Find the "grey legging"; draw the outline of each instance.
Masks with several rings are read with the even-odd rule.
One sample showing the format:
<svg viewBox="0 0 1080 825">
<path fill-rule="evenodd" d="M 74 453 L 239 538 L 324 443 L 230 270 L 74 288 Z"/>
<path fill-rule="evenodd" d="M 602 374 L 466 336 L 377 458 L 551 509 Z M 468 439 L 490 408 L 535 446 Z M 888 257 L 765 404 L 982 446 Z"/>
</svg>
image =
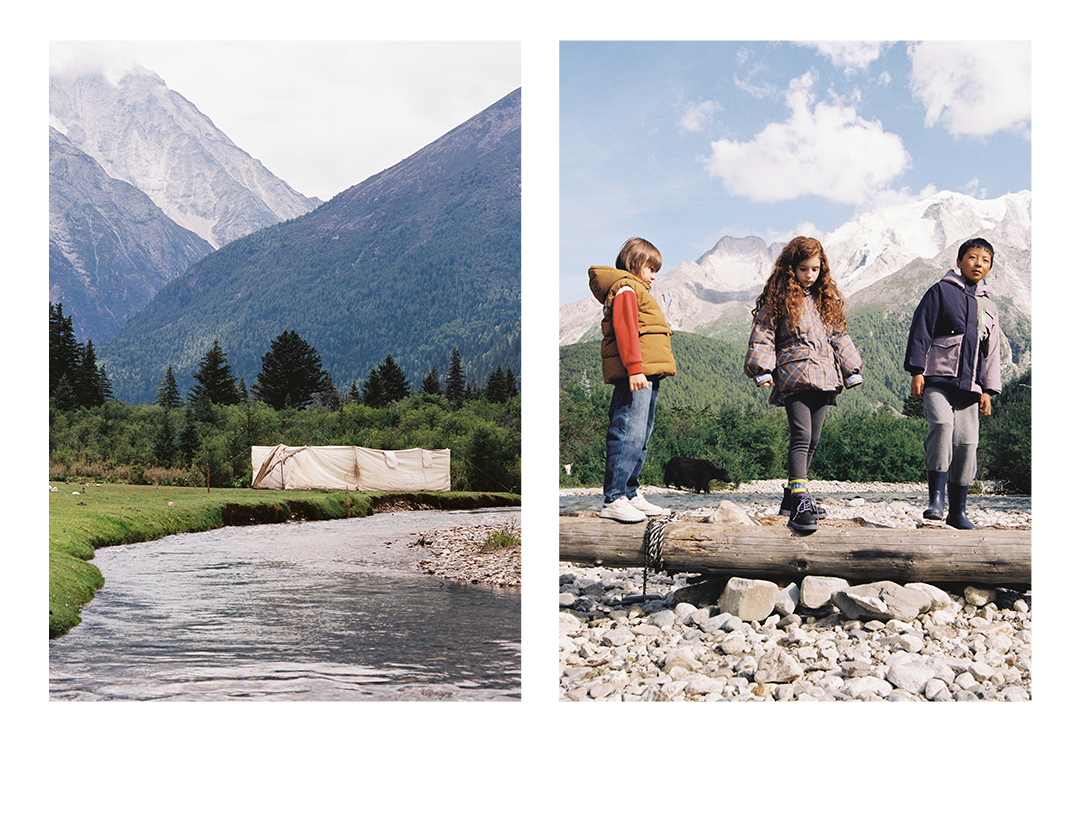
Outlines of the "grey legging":
<svg viewBox="0 0 1080 825">
<path fill-rule="evenodd" d="M 806 479 L 812 457 L 820 436 L 828 402 L 831 394 L 824 391 L 806 390 L 787 397 L 784 402 L 787 413 L 790 434 L 788 454 L 788 479 Z"/>
</svg>

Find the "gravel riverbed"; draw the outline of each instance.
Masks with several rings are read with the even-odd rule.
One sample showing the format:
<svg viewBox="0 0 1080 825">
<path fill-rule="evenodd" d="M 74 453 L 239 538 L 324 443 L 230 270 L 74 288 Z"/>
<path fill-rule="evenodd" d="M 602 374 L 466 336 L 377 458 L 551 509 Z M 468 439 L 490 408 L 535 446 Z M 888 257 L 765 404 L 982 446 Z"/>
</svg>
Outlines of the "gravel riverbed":
<svg viewBox="0 0 1080 825">
<path fill-rule="evenodd" d="M 702 603 L 702 587 L 691 574 L 649 573 L 647 598 L 642 600 L 642 568 L 587 567 L 560 562 L 560 698 L 571 701 L 1027 701 L 1031 698 L 1032 592 L 968 584 L 950 585 L 847 582 L 818 576 L 798 581 L 768 582 L 743 579 L 715 582 L 707 603 Z M 917 529 L 926 503 L 923 485 L 817 482 L 811 487 L 828 517 L 899 529 Z M 710 496 L 690 496 L 662 488 L 643 488 L 643 495 L 687 518 L 706 516 L 725 498 L 752 520 L 775 524 L 782 481 L 764 481 L 716 491 Z M 1030 499 L 999 499 L 983 495 L 969 502 L 968 514 L 980 529 L 1031 529 Z M 562 509 L 599 509 L 599 490 L 562 490 Z"/>
<path fill-rule="evenodd" d="M 442 578 L 469 584 L 506 588 L 521 588 L 521 555 L 519 518 L 496 517 L 473 525 L 453 527 L 425 532 L 413 542 L 413 546 L 427 549 L 426 554 L 416 564 L 416 570 Z M 518 540 L 516 544 L 485 549 L 485 543 L 493 532 L 516 535 Z"/>
</svg>

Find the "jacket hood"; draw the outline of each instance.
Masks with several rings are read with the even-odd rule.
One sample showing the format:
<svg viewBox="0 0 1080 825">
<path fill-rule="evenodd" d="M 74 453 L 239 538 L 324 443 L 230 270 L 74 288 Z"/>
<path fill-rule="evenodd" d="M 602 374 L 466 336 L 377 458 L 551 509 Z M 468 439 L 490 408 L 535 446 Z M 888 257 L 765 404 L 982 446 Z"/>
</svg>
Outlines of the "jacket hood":
<svg viewBox="0 0 1080 825">
<path fill-rule="evenodd" d="M 950 269 L 942 280 L 952 283 L 967 291 L 974 291 L 971 293 L 977 297 L 987 295 L 989 291 L 984 278 L 973 286 L 965 279 L 961 275 Z"/>
<path fill-rule="evenodd" d="M 631 278 L 637 281 L 647 289 L 651 287 L 644 280 L 628 271 L 609 266 L 591 266 L 589 270 L 589 281 L 590 289 L 595 298 L 602 304 L 606 303 L 608 294 L 613 286 L 620 281 L 627 278 Z"/>
</svg>

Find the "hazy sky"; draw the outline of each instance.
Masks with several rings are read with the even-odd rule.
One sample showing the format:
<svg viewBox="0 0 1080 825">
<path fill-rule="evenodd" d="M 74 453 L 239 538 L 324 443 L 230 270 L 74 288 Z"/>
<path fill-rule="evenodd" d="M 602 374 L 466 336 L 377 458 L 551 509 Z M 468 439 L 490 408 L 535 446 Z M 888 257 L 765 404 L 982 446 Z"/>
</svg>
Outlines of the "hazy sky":
<svg viewBox="0 0 1080 825">
<path fill-rule="evenodd" d="M 823 235 L 871 207 L 922 198 L 944 189 L 987 199 L 1031 187 L 1031 43 L 742 42 L 565 42 L 560 49 L 561 238 L 561 304 L 588 296 L 586 270 L 594 263 L 612 264 L 624 239 L 639 234 L 657 245 L 664 257 L 664 271 L 705 254 L 722 236 L 758 235 L 770 242 L 800 234 Z"/>
<path fill-rule="evenodd" d="M 51 42 L 50 70 L 83 66 L 119 72 L 134 62 L 156 72 L 170 89 L 184 96 L 215 123 L 231 140 L 299 192 L 325 200 L 400 161 L 521 86 L 520 42 L 220 42 Z"/>
</svg>

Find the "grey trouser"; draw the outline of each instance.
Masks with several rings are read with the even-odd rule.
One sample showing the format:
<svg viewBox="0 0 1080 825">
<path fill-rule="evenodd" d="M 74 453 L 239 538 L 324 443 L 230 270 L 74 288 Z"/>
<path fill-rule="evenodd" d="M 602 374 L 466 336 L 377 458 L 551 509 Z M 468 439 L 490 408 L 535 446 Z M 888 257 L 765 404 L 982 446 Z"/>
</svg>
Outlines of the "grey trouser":
<svg viewBox="0 0 1080 825">
<path fill-rule="evenodd" d="M 979 428 L 979 395 L 946 389 L 927 385 L 923 394 L 925 416 L 929 426 L 928 434 L 924 442 L 926 472 L 947 472 L 947 481 L 962 486 L 969 486 L 975 477 Z"/>
<path fill-rule="evenodd" d="M 796 393 L 784 400 L 789 426 L 788 480 L 806 479 L 811 461 L 822 431 L 822 427 L 830 395 L 823 391 L 809 390 Z"/>
</svg>

